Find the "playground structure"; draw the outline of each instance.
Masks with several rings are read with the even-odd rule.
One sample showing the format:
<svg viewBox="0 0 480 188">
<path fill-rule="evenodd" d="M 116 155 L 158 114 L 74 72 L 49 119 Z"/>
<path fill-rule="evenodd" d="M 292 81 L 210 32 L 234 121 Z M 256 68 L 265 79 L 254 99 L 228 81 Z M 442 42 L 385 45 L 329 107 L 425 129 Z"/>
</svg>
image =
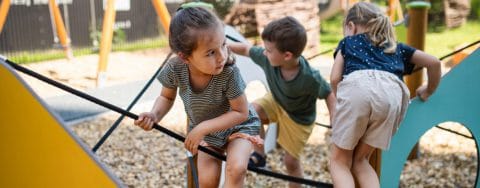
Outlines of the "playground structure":
<svg viewBox="0 0 480 188">
<path fill-rule="evenodd" d="M 116 15 L 117 4 L 126 1 L 106 0 L 104 6 L 104 14 L 102 24 L 102 29 L 100 40 L 99 56 L 97 74 L 97 85 L 102 86 L 106 79 L 106 71 L 108 63 L 108 56 L 112 48 L 112 41 L 114 33 L 114 27 Z M 73 59 L 73 53 L 71 47 L 71 41 L 68 35 L 62 15 L 56 0 L 48 0 L 48 7 L 52 23 L 52 31 L 55 37 L 55 41 L 59 40 L 61 47 L 64 51 L 66 59 Z M 165 3 L 163 0 L 151 0 L 151 5 L 154 9 L 158 17 L 158 21 L 167 34 L 168 31 L 170 16 Z M 2 0 L 0 6 L 0 33 L 2 33 L 4 25 L 8 17 L 9 11 L 12 4 L 19 3 L 11 0 Z M 89 27 L 95 28 L 95 18 L 93 18 Z M 94 0 L 90 0 L 90 6 L 94 6 Z M 91 11 L 94 16 L 95 8 Z M 129 20 L 127 25 L 131 25 Z M 44 28 L 40 30 L 46 29 Z"/>
<path fill-rule="evenodd" d="M 101 172 L 101 163 L 91 161 L 96 158 L 84 147 L 77 140 L 76 136 L 67 131 L 60 120 L 55 121 L 55 115 L 48 113 L 48 109 L 42 103 L 14 71 L 2 62 L 0 78 L 6 82 L 6 91 L 18 91 L 18 93 L 4 92 L 0 98 L 1 104 L 10 109 L 11 113 L 3 113 L 1 131 L 3 140 L 1 147 L 3 151 L 1 158 L 7 168 L 2 168 L 2 186 L 9 187 L 13 185 L 31 185 L 26 183 L 28 182 L 45 185 L 49 179 L 41 179 L 37 181 L 18 182 L 19 180 L 11 177 L 20 177 L 31 174 L 46 176 L 59 171 L 44 171 L 42 170 L 60 168 L 67 164 L 58 161 L 59 159 L 72 160 L 68 171 L 63 171 L 60 177 L 70 177 L 67 172 L 71 172 L 75 178 L 82 178 L 80 172 L 86 171 L 81 169 L 89 167 Z M 382 187 L 394 187 L 398 185 L 399 175 L 410 149 L 425 132 L 437 124 L 447 121 L 454 121 L 462 123 L 471 131 L 473 136 L 480 134 L 480 128 L 476 126 L 478 122 L 477 115 L 480 102 L 476 97 L 480 90 L 475 83 L 480 79 L 477 73 L 480 69 L 478 62 L 480 58 L 480 51 L 478 49 L 441 79 L 441 84 L 436 93 L 425 103 L 415 99 L 408 110 L 406 118 L 397 134 L 393 137 L 391 149 L 385 153 L 382 162 L 382 174 L 380 178 Z M 90 181 L 91 185 L 106 181 L 106 185 L 116 185 L 108 175 L 103 175 L 105 179 Z M 37 160 L 37 152 L 45 153 L 41 158 Z M 76 180 L 68 179 L 69 185 L 78 181 Z M 23 158 L 18 159 L 17 155 L 21 150 Z M 456 110 L 444 111 L 446 106 Z M 29 114 L 31 118 L 25 118 L 23 114 Z M 89 181 L 82 181 L 82 184 L 75 184 L 80 186 Z M 21 139 L 13 135 L 22 135 Z M 85 177 L 91 177 L 89 171 Z M 41 142 L 39 137 L 47 140 Z M 16 126 L 6 126 L 14 123 Z M 58 143 L 63 143 L 59 148 Z M 83 160 L 81 156 L 86 156 Z M 61 157 L 62 152 L 65 156 Z M 56 152 L 47 152 L 52 150 Z"/>
<path fill-rule="evenodd" d="M 480 95 L 480 88 L 478 84 L 480 80 L 478 73 L 480 70 L 480 49 L 478 49 L 448 73 L 442 77 L 439 87 L 434 95 L 426 102 L 422 102 L 418 99 L 413 100 L 409 107 L 405 118 L 401 124 L 399 130 L 393 137 L 390 150 L 383 152 L 382 169 L 382 174 L 380 177 L 381 187 L 395 187 L 399 182 L 399 177 L 405 161 L 411 149 L 420 138 L 423 135 L 431 128 L 441 123 L 449 121 L 458 122 L 469 129 L 475 140 L 477 151 L 477 156 L 479 156 L 478 152 L 480 148 L 478 147 L 480 130 L 480 120 L 478 117 L 480 110 L 480 100 L 476 97 Z M 477 157 L 477 169 L 475 186 L 478 187 L 478 179 L 480 171 L 478 167 L 479 161 Z"/>
<path fill-rule="evenodd" d="M 73 53 L 70 46 L 70 40 L 66 31 L 64 22 L 63 22 L 59 8 L 55 0 L 49 0 L 48 3 L 50 13 L 53 18 L 54 22 L 52 23 L 53 27 L 57 30 L 55 32 L 59 39 L 67 59 L 69 59 L 73 58 Z M 0 5 L 0 33 L 2 32 L 3 26 L 4 25 L 7 18 L 11 3 L 10 0 L 2 0 L 2 1 Z"/>
<path fill-rule="evenodd" d="M 443 78 L 442 79 L 441 86 L 437 92 L 431 100 L 427 103 L 423 104 L 420 102 L 415 100 L 410 107 L 406 120 L 401 127 L 402 127 L 392 141 L 392 153 L 386 152 L 384 158 L 381 163 L 382 169 L 382 175 L 380 176 L 382 187 L 395 187 L 398 183 L 399 174 L 395 172 L 388 173 L 393 169 L 398 171 L 400 165 L 400 171 L 403 164 L 405 152 L 411 149 L 410 144 L 404 148 L 400 147 L 404 142 L 404 140 L 410 140 L 414 142 L 427 130 L 437 124 L 446 121 L 455 121 L 460 122 L 465 125 L 473 125 L 479 122 L 474 120 L 475 112 L 479 111 L 476 107 L 479 103 L 474 99 L 475 94 L 478 94 L 478 87 L 472 84 L 479 79 L 475 77 L 475 72 L 479 72 L 478 60 L 480 57 L 480 52 L 477 50 L 459 66 L 464 68 L 455 68 L 456 72 L 452 72 Z M 9 68 L 4 68 L 8 71 L 2 71 L 0 77 L 4 80 L 8 80 L 7 82 L 18 86 L 13 86 L 7 85 L 7 91 L 13 91 L 20 86 L 25 87 L 21 80 L 14 73 L 9 75 L 7 72 L 12 72 Z M 442 107 L 450 105 L 464 108 L 465 104 L 463 103 L 467 103 L 471 113 L 464 113 L 467 115 L 458 114 L 454 115 L 450 114 L 445 116 L 439 112 L 442 108 Z M 404 126 L 412 129 L 416 129 L 418 122 L 413 125 L 413 121 L 417 121 L 417 118 L 427 123 L 422 128 L 416 131 L 414 136 L 411 135 L 409 131 L 404 131 L 400 134 Z M 433 121 L 425 119 L 433 117 L 431 114 L 427 114 L 411 115 L 416 113 L 419 112 L 427 113 L 431 112 L 437 114 L 437 117 L 444 117 Z M 9 95 L 1 94 L 2 105 L 12 101 L 9 98 L 13 96 Z M 480 131 L 478 128 L 467 126 L 472 131 L 473 135 L 478 135 Z M 458 84 L 454 85 L 465 80 L 470 80 L 471 82 L 462 85 L 466 87 L 457 88 Z M 33 100 L 21 100 L 29 103 L 42 101 L 37 98 L 33 98 Z M 1 119 L 12 119 L 21 118 L 23 117 L 10 116 L 6 116 Z M 19 135 L 23 133 L 12 130 L 12 135 Z M 30 114 L 36 114 L 39 109 L 32 107 L 34 110 Z M 65 133 L 61 133 L 55 132 L 54 135 L 65 135 Z M 456 91 L 461 90 L 460 96 L 458 97 Z M 16 184 L 6 184 L 5 187 L 9 187 Z M 78 161 L 78 166 L 85 166 Z M 393 151 L 393 148 L 398 148 L 399 151 Z M 467 99 L 469 100 L 457 100 L 457 98 Z M 444 101 L 445 97 L 452 100 Z M 73 140 L 77 139 L 74 136 L 70 135 L 73 139 Z M 44 123 L 50 125 L 52 122 L 46 122 Z M 68 146 L 67 150 L 71 149 L 72 146 Z M 445 79 L 448 84 L 443 84 Z M 83 150 L 88 154 L 89 154 L 88 150 Z M 46 116 L 40 115 L 42 119 Z M 7 131 L 3 131 L 3 127 L 1 132 L 9 132 Z M 16 149 L 13 145 L 11 149 Z M 23 108 L 19 109 L 20 110 L 26 110 Z M 17 109 L 19 105 L 15 105 Z M 29 126 L 31 122 L 27 122 Z M 394 156 L 398 156 L 398 158 L 392 157 Z M 93 182 L 92 186 L 97 182 Z M 26 90 L 32 93 L 27 88 Z M 452 88 L 456 85 L 455 89 Z M 6 174 L 4 177 L 8 177 Z M 469 70 L 465 72 L 464 70 Z M 75 181 L 70 181 L 71 183 Z"/>
<path fill-rule="evenodd" d="M 0 157 L 2 167 L 0 181 L 0 187 L 116 187 L 121 185 L 120 181 L 106 168 L 102 165 L 94 154 L 84 145 L 80 139 L 67 128 L 64 122 L 51 112 L 45 104 L 11 68 L 1 61 L 0 77 L 7 90 L 16 92 L 1 92 L 0 105 L 7 109 L 2 112 L 1 133 L 2 141 L 0 145 L 1 152 Z"/>
</svg>

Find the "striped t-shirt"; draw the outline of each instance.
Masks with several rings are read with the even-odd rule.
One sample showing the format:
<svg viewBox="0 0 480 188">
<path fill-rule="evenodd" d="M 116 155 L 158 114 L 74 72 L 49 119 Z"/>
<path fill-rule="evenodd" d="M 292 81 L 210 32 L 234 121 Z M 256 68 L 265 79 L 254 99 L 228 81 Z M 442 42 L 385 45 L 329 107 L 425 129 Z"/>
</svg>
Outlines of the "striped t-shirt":
<svg viewBox="0 0 480 188">
<path fill-rule="evenodd" d="M 245 83 L 241 77 L 238 67 L 234 64 L 225 66 L 223 71 L 219 75 L 214 75 L 206 87 L 201 91 L 194 91 L 190 85 L 188 65 L 183 63 L 179 58 L 171 58 L 164 67 L 159 74 L 158 79 L 164 87 L 171 88 L 178 88 L 180 97 L 182 98 L 187 115 L 189 119 L 189 131 L 203 121 L 215 118 L 231 110 L 229 100 L 234 99 L 242 95 L 246 87 Z M 218 147 L 223 147 L 231 134 L 236 132 L 245 133 L 252 135 L 258 135 L 260 126 L 260 121 L 254 109 L 249 105 L 249 116 L 246 121 L 229 129 L 208 134 L 204 139 L 208 144 Z"/>
</svg>

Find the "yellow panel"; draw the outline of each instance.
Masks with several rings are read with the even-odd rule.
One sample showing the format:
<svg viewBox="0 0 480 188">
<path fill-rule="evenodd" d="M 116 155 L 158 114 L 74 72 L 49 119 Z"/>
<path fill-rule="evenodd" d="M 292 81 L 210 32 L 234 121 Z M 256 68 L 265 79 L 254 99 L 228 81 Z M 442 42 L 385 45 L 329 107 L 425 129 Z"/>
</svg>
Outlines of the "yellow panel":
<svg viewBox="0 0 480 188">
<path fill-rule="evenodd" d="M 62 123 L 62 122 L 52 115 L 46 107 L 32 91 L 6 64 L 0 61 L 0 80 L 1 84 L 0 101 L 0 106 L 1 110 L 0 117 L 0 187 L 114 187 L 118 186 L 118 180 L 106 171 L 102 167 L 84 145 L 79 142 L 77 137 L 73 136 Z"/>
</svg>

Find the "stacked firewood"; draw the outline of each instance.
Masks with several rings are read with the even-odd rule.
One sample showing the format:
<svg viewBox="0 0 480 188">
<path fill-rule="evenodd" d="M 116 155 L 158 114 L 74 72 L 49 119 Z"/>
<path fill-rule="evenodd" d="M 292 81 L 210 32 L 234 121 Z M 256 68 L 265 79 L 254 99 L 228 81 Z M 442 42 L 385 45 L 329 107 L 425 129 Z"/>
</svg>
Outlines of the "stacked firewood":
<svg viewBox="0 0 480 188">
<path fill-rule="evenodd" d="M 310 57 L 319 53 L 320 24 L 320 20 L 318 16 L 318 7 L 315 0 L 306 0 L 302 1 L 292 0 L 240 0 L 240 2 L 232 7 L 231 11 L 225 18 L 225 22 L 233 26 L 246 37 L 254 37 L 259 35 L 270 21 L 281 18 L 285 16 L 291 16 L 296 18 L 306 28 L 308 38 L 307 45 L 303 54 L 306 57 Z"/>
<path fill-rule="evenodd" d="M 470 0 L 444 0 L 443 2 L 445 13 L 445 22 L 447 27 L 449 28 L 453 28 L 458 27 L 465 23 L 468 15 L 469 15 L 470 11 Z"/>
</svg>

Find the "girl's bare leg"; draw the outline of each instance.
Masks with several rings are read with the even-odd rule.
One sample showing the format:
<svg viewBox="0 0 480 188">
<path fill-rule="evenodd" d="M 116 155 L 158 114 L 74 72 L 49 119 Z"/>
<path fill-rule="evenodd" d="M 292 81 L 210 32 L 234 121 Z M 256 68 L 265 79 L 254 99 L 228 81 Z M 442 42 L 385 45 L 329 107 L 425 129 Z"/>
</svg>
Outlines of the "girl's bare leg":
<svg viewBox="0 0 480 188">
<path fill-rule="evenodd" d="M 199 151 L 198 156 L 197 166 L 198 172 L 199 186 L 202 187 L 213 187 L 215 188 L 219 186 L 219 182 L 221 173 L 221 161 L 210 155 L 201 151 Z M 221 153 L 221 150 L 211 148 L 210 146 L 209 148 Z"/>
<path fill-rule="evenodd" d="M 244 182 L 246 174 L 247 168 L 248 163 L 250 155 L 253 149 L 253 144 L 249 141 L 240 137 L 229 142 L 227 149 L 227 157 L 226 170 L 225 183 L 224 187 L 232 188 L 235 187 L 240 187 L 238 188 L 244 187 Z"/>
<path fill-rule="evenodd" d="M 355 187 L 354 177 L 353 176 L 351 170 L 352 164 L 353 150 L 347 150 L 340 148 L 334 144 L 332 144 L 331 154 L 330 159 L 330 163 L 329 165 L 334 187 L 339 188 L 350 188 Z"/>
<path fill-rule="evenodd" d="M 369 159 L 375 148 L 371 146 L 360 141 L 358 145 L 356 147 L 354 152 L 353 163 L 352 171 L 360 187 L 378 188 L 380 187 L 379 182 L 378 176 L 377 176 L 376 172 L 370 164 Z"/>
</svg>

